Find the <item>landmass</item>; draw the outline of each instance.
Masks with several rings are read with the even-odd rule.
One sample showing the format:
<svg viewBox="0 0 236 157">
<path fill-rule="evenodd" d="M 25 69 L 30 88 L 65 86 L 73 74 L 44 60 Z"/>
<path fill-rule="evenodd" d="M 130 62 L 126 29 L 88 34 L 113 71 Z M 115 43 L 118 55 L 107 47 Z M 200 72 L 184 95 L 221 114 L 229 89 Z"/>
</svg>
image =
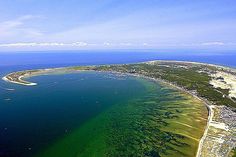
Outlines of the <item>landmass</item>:
<svg viewBox="0 0 236 157">
<path fill-rule="evenodd" d="M 24 80 L 29 77 L 57 73 L 67 73 L 85 70 L 102 71 L 107 71 L 119 73 L 123 73 L 143 77 L 150 79 L 161 81 L 186 92 L 194 96 L 204 102 L 208 109 L 208 122 L 203 135 L 199 143 L 198 151 L 196 156 L 201 157 L 223 157 L 235 155 L 236 139 L 236 109 L 235 111 L 236 103 L 236 70 L 231 68 L 209 64 L 198 63 L 194 62 L 166 61 L 152 61 L 133 64 L 109 65 L 91 66 L 79 66 L 47 69 L 29 70 L 14 72 L 7 75 L 2 78 L 6 81 L 27 86 L 38 85 L 35 83 Z"/>
</svg>

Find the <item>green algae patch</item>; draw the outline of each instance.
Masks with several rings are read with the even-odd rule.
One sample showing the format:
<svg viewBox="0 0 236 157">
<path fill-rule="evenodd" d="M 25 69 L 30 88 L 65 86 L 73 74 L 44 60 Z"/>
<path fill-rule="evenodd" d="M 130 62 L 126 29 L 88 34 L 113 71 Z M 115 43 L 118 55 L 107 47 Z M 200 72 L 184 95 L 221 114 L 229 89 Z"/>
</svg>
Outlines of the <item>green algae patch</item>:
<svg viewBox="0 0 236 157">
<path fill-rule="evenodd" d="M 183 156 L 192 157 L 196 155 L 199 141 L 203 134 L 207 119 L 207 110 L 203 102 L 187 94 L 154 82 L 139 78 L 140 83 L 144 85 L 146 89 L 143 95 L 119 104 L 115 104 L 110 108 L 87 122 L 79 128 L 70 133 L 50 147 L 39 153 L 36 157 L 50 157 L 54 156 L 59 157 L 94 157 L 92 156 L 107 157 L 135 156 L 139 157 L 178 156 Z"/>
</svg>

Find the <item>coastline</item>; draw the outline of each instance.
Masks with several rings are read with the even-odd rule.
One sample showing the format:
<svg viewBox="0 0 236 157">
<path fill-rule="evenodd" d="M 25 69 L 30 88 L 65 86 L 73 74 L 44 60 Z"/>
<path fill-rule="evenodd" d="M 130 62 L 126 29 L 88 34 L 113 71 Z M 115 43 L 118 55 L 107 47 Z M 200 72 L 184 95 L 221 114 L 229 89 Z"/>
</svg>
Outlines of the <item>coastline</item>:
<svg viewBox="0 0 236 157">
<path fill-rule="evenodd" d="M 201 152 L 203 145 L 204 142 L 207 136 L 208 131 L 209 129 L 210 123 L 212 120 L 214 116 L 214 112 L 212 110 L 211 106 L 215 106 L 211 104 L 211 103 L 204 99 L 191 92 L 186 90 L 187 89 L 182 88 L 171 83 L 161 79 L 158 79 L 145 76 L 138 75 L 134 75 L 130 74 L 133 76 L 140 77 L 147 79 L 149 79 L 155 81 L 160 82 L 164 84 L 168 85 L 179 90 L 192 96 L 203 102 L 207 108 L 208 112 L 207 125 L 206 123 L 205 129 L 203 135 L 200 140 L 198 145 L 197 154 L 196 152 L 196 157 L 200 157 L 201 156 Z"/>
<path fill-rule="evenodd" d="M 8 77 L 5 76 L 1 78 L 3 79 L 2 80 L 6 81 L 7 82 L 13 83 L 21 85 L 30 86 L 34 86 L 38 84 L 36 83 L 28 82 L 28 84 L 23 83 L 15 81 L 13 81 L 6 78 Z M 22 76 L 18 78 L 20 79 L 18 80 L 24 81 L 21 79 L 26 77 Z"/>
<path fill-rule="evenodd" d="M 212 120 L 214 116 L 214 112 L 213 114 L 212 109 L 208 104 L 204 104 L 207 106 L 208 112 L 208 117 L 207 124 L 205 128 L 204 134 L 203 135 L 199 142 L 198 150 L 197 151 L 196 157 L 200 157 L 201 156 L 203 144 L 207 136 L 210 124 L 210 123 Z"/>
<path fill-rule="evenodd" d="M 26 81 L 23 79 L 33 77 L 35 76 L 46 75 L 60 73 L 70 73 L 82 71 L 92 71 L 90 70 L 82 69 L 76 70 L 78 69 L 70 69 L 74 67 L 61 67 L 57 68 L 51 68 L 39 69 L 33 70 L 35 72 L 31 72 L 33 69 L 27 70 L 12 72 L 8 74 L 1 78 L 4 80 L 4 81 L 12 83 L 17 84 L 28 86 L 33 86 L 37 85 L 37 83 Z M 23 73 L 16 77 L 17 81 L 12 80 L 6 77 L 10 77 L 10 76 L 18 73 Z M 28 72 L 30 73 L 27 73 Z"/>
<path fill-rule="evenodd" d="M 13 83 L 21 85 L 29 86 L 33 86 L 37 85 L 37 83 L 29 82 L 22 79 L 29 77 L 33 77 L 32 76 L 28 76 L 22 75 L 17 78 L 19 81 L 14 81 L 7 78 L 7 76 L 12 75 L 13 74 L 17 72 L 13 72 L 6 75 L 6 76 L 2 77 L 2 80 L 7 81 L 5 82 Z M 24 70 L 27 71 L 29 70 Z M 22 82 L 19 82 L 20 81 Z M 24 82 L 26 83 L 23 83 Z"/>
<path fill-rule="evenodd" d="M 23 79 L 27 77 L 31 77 L 44 74 L 49 74 L 57 71 L 58 70 L 64 70 L 70 72 L 77 71 L 79 70 L 72 70 L 70 69 L 78 66 L 68 66 L 70 67 L 65 67 L 51 68 L 39 69 L 35 69 L 37 70 L 37 74 L 31 75 L 26 76 L 24 75 L 19 76 L 18 79 L 23 82 L 21 82 L 9 80 L 7 77 L 8 76 L 15 73 L 20 72 L 26 72 L 31 70 L 26 70 L 14 72 L 10 73 L 3 77 L 2 78 L 4 81 L 13 83 L 22 85 L 33 86 L 37 85 L 37 83 L 28 82 L 23 80 Z M 220 65 L 211 64 L 198 62 L 184 61 L 166 60 L 152 60 L 154 61 L 138 62 L 141 63 L 147 63 L 160 62 L 177 63 L 182 63 L 193 64 L 209 66 L 217 68 L 219 68 L 233 72 L 235 72 L 236 74 L 236 69 L 231 67 L 228 67 Z M 117 64 L 120 65 L 128 65 L 126 64 Z M 80 70 L 78 71 L 82 71 L 84 70 Z M 99 65 L 102 66 L 104 65 Z M 94 66 L 89 66 L 92 67 Z M 22 83 L 25 82 L 27 83 Z"/>
<path fill-rule="evenodd" d="M 166 80 L 165 80 L 158 78 L 154 78 L 147 76 L 139 74 L 125 73 L 120 72 L 116 71 L 110 71 L 108 72 L 113 72 L 115 73 L 131 75 L 133 76 L 140 77 L 156 81 L 169 85 L 179 90 L 191 95 L 196 98 L 203 102 L 206 106 L 208 111 L 208 116 L 207 123 L 205 127 L 204 133 L 201 138 L 199 142 L 198 147 L 196 154 L 196 157 L 200 157 L 201 155 L 204 143 L 207 137 L 210 126 L 210 122 L 211 123 L 214 116 L 214 113 L 212 108 L 215 106 L 210 102 L 204 98 L 200 97 L 193 92 L 186 89 Z M 29 77 L 36 76 L 44 74 L 50 74 L 56 72 L 57 72 L 57 70 L 66 72 L 81 71 L 83 71 L 81 70 L 76 70 L 72 68 L 74 67 L 63 67 L 59 68 L 41 69 L 37 69 L 35 73 L 36 74 L 28 74 L 20 75 L 17 79 L 22 82 L 20 82 L 11 80 L 6 77 L 17 72 L 10 73 L 2 78 L 5 81 L 22 85 L 30 86 L 34 86 L 38 84 L 36 83 L 28 82 L 23 80 L 24 78 Z M 194 62 L 176 61 L 158 60 L 154 60 L 156 61 L 142 62 L 143 63 L 161 62 L 176 63 L 182 63 L 195 64 L 209 66 L 217 68 L 217 69 L 220 68 L 228 71 L 228 70 L 232 72 L 236 72 L 236 70 L 232 68 L 218 65 L 203 63 Z M 96 71 L 91 68 L 90 70 L 83 70 L 84 71 Z M 26 70 L 22 72 L 26 72 L 31 70 Z"/>
</svg>

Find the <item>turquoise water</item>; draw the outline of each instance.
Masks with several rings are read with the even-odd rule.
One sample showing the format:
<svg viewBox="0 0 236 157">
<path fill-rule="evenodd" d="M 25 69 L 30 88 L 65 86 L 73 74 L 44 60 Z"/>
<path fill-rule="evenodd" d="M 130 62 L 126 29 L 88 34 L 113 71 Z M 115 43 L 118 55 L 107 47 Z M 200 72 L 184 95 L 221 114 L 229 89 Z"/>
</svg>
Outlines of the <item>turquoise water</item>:
<svg viewBox="0 0 236 157">
<path fill-rule="evenodd" d="M 0 156 L 24 157 L 31 156 L 47 147 L 58 139 L 69 134 L 74 130 L 78 128 L 89 120 L 106 110 L 113 105 L 140 96 L 145 91 L 143 85 L 136 78 L 128 76 L 119 76 L 109 73 L 85 72 L 70 74 L 41 76 L 30 78 L 30 81 L 37 82 L 37 86 L 32 87 L 1 83 L 0 108 Z M 3 88 L 11 88 L 16 90 L 11 91 Z"/>
</svg>

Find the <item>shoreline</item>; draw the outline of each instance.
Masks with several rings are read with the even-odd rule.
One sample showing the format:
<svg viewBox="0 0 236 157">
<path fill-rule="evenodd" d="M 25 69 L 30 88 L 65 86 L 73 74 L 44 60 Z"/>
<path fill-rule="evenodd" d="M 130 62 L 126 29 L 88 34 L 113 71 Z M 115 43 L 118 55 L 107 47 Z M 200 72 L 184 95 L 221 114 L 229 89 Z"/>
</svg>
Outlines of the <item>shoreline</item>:
<svg viewBox="0 0 236 157">
<path fill-rule="evenodd" d="M 1 78 L 4 80 L 4 81 L 13 83 L 23 85 L 30 86 L 34 86 L 38 84 L 36 83 L 29 82 L 23 80 L 24 78 L 31 77 L 43 74 L 50 74 L 51 71 L 52 73 L 57 70 L 62 70 L 75 71 L 79 71 L 77 70 L 68 70 L 69 68 L 78 67 L 76 66 L 69 66 L 67 67 L 60 67 L 54 68 L 36 69 L 37 71 L 38 69 L 38 74 L 29 76 L 25 76 L 26 74 L 19 76 L 18 79 L 23 82 L 20 82 L 14 81 L 8 79 L 7 76 L 8 76 L 15 73 L 20 72 L 25 72 L 32 70 L 32 69 L 29 70 L 29 69 L 21 71 L 12 72 Z M 194 64 L 201 65 L 209 66 L 217 68 L 219 68 L 233 72 L 235 72 L 236 74 L 236 69 L 231 67 L 227 67 L 225 66 L 212 64 L 197 62 L 188 61 L 184 61 L 166 60 L 153 60 L 151 61 L 141 62 L 135 63 L 131 63 L 130 64 L 148 63 L 157 62 L 180 63 Z M 128 65 L 129 63 L 128 64 L 110 64 L 113 65 Z M 90 67 L 94 66 L 95 65 L 91 65 Z M 97 65 L 100 66 L 104 66 L 102 65 Z M 28 82 L 27 83 L 22 83 L 24 82 Z M 79 70 L 82 71 L 84 70 Z"/>
<path fill-rule="evenodd" d="M 207 125 L 206 125 L 204 133 L 201 139 L 200 139 L 197 152 L 196 157 L 200 157 L 201 156 L 203 144 L 207 136 L 210 125 L 210 123 L 212 120 L 214 116 L 214 113 L 210 105 L 208 104 L 206 104 L 208 111 L 208 116 Z"/>
<path fill-rule="evenodd" d="M 210 125 L 214 116 L 213 107 L 216 105 L 214 105 L 206 99 L 198 96 L 197 94 L 166 80 L 165 80 L 158 78 L 154 78 L 140 74 L 136 74 L 120 72 L 116 71 L 106 71 L 121 74 L 126 74 L 131 76 L 140 77 L 151 80 L 160 82 L 170 86 L 190 95 L 196 98 L 204 103 L 208 111 L 208 116 L 207 121 L 204 132 L 202 136 L 199 141 L 198 148 L 196 153 L 196 157 L 200 157 L 202 152 L 203 144 L 207 137 Z M 91 70 L 76 70 L 70 69 L 74 67 L 61 67 L 59 68 L 40 69 L 36 69 L 39 70 L 34 73 L 36 74 L 28 74 L 26 73 L 22 75 L 19 75 L 18 80 L 23 82 L 12 81 L 14 80 L 10 80 L 6 77 L 17 72 L 13 72 L 7 75 L 2 78 L 4 81 L 22 85 L 31 86 L 37 85 L 37 83 L 34 83 L 22 80 L 23 79 L 27 77 L 37 76 L 39 75 L 46 74 L 50 74 L 55 72 L 58 70 L 64 70 L 64 72 L 83 71 L 98 71 L 91 68 Z M 235 69 L 228 67 L 218 65 L 203 63 L 194 62 L 180 61 L 157 60 L 156 60 L 153 61 L 143 62 L 140 63 L 147 63 L 149 64 L 153 62 L 160 62 L 177 63 L 181 63 L 194 64 L 203 65 L 207 66 L 214 67 L 217 69 L 220 68 L 228 71 L 235 72 L 236 72 L 236 69 Z M 22 72 L 26 72 L 30 70 L 23 70 L 25 71 L 20 71 Z M 118 64 L 121 65 L 128 65 L 126 64 Z"/>
<path fill-rule="evenodd" d="M 207 123 L 205 127 L 205 129 L 203 135 L 200 140 L 198 145 L 197 154 L 196 152 L 196 157 L 200 157 L 201 156 L 201 152 L 203 145 L 204 142 L 207 136 L 208 131 L 210 126 L 210 122 L 211 122 L 214 116 L 214 113 L 211 106 L 215 106 L 213 105 L 208 101 L 187 90 L 183 88 L 173 84 L 170 82 L 165 81 L 165 80 L 153 78 L 145 76 L 140 75 L 136 75 L 128 74 L 129 75 L 143 78 L 155 81 L 160 82 L 164 84 L 168 85 L 181 91 L 190 95 L 204 103 L 204 104 L 206 107 L 208 111 L 208 114 Z"/>
<path fill-rule="evenodd" d="M 28 83 L 28 84 L 23 83 L 15 81 L 13 81 L 6 78 L 8 77 L 5 76 L 1 78 L 3 79 L 2 80 L 6 81 L 7 82 L 13 83 L 21 85 L 29 86 L 33 86 L 37 85 L 37 83 L 29 82 Z M 26 78 L 24 76 L 20 76 L 18 79 L 22 81 L 23 81 L 22 78 Z"/>
</svg>

